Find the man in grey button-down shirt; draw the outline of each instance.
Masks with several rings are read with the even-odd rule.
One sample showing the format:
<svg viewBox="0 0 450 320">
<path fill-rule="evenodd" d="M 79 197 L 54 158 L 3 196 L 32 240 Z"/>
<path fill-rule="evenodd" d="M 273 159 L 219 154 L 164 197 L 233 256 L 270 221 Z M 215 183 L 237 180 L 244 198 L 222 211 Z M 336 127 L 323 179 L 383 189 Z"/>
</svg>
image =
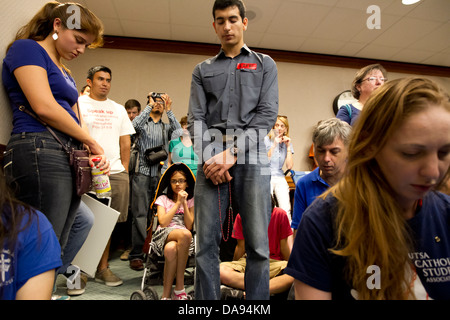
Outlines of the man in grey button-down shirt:
<svg viewBox="0 0 450 320">
<path fill-rule="evenodd" d="M 219 249 L 222 233 L 225 240 L 229 231 L 223 225 L 229 204 L 231 199 L 234 212 L 241 214 L 246 244 L 247 261 L 246 280 L 246 299 L 269 299 L 269 252 L 267 234 L 271 211 L 270 188 L 270 171 L 264 143 L 264 137 L 275 123 L 278 110 L 278 82 L 276 65 L 269 56 L 252 51 L 244 44 L 243 35 L 248 23 L 242 1 L 234 0 L 230 6 L 229 1 L 216 0 L 213 9 L 215 31 L 221 42 L 221 49 L 218 55 L 197 65 L 193 72 L 189 107 L 188 126 L 194 139 L 194 147 L 200 159 L 195 190 L 195 224 L 197 233 L 196 250 L 196 274 L 195 293 L 196 299 L 220 299 Z"/>
</svg>

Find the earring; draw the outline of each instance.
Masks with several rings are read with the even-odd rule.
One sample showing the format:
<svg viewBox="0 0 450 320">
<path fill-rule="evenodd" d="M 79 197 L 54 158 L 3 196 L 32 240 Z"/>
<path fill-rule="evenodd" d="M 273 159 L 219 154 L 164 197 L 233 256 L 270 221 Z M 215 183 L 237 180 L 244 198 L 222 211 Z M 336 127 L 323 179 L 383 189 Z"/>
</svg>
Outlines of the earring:
<svg viewBox="0 0 450 320">
<path fill-rule="evenodd" d="M 58 35 L 56 31 L 52 36 L 53 40 L 57 41 L 56 40 L 58 39 Z"/>
</svg>

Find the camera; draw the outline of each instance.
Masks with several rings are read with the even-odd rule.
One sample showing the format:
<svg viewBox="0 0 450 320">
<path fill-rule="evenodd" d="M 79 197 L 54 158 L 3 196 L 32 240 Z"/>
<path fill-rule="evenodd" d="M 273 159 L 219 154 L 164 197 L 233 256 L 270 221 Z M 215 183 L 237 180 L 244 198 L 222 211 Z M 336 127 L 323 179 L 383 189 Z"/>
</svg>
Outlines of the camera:
<svg viewBox="0 0 450 320">
<path fill-rule="evenodd" d="M 160 93 L 152 92 L 152 94 L 146 97 L 148 98 L 147 102 L 147 105 L 150 104 L 150 97 L 156 102 L 157 97 L 158 98 L 162 100 L 164 103 L 163 97 L 162 99 L 162 95 L 165 93 Z"/>
<path fill-rule="evenodd" d="M 161 96 L 165 93 L 157 93 L 153 92 L 151 95 L 151 97 L 155 100 L 157 98 L 163 99 L 162 98 Z"/>
</svg>

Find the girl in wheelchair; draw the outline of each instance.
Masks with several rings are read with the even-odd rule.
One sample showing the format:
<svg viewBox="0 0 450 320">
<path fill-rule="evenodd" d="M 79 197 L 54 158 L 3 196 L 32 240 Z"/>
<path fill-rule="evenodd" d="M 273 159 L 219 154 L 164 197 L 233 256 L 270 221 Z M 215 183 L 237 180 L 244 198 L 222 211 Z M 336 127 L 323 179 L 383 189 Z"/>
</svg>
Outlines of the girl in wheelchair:
<svg viewBox="0 0 450 320">
<path fill-rule="evenodd" d="M 184 286 L 184 274 L 188 258 L 194 251 L 193 239 L 191 231 L 193 227 L 194 217 L 194 202 L 193 195 L 195 179 L 192 173 L 188 167 L 181 163 L 174 163 L 163 175 L 169 179 L 167 187 L 167 194 L 163 194 L 158 197 L 154 204 L 157 210 L 158 226 L 152 237 L 151 248 L 156 252 L 158 256 L 165 256 L 163 290 L 161 300 L 187 300 L 188 298 Z M 174 291 L 171 293 L 174 279 L 176 279 Z"/>
</svg>

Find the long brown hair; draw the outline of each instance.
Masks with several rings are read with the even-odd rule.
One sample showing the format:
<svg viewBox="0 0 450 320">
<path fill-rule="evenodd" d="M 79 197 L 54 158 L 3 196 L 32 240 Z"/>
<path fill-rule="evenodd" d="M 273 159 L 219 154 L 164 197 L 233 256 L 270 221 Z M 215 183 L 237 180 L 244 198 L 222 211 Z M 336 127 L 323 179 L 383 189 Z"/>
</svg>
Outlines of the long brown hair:
<svg viewBox="0 0 450 320">
<path fill-rule="evenodd" d="M 390 81 L 373 93 L 367 102 L 354 129 L 349 147 L 347 173 L 338 183 L 321 197 L 325 197 L 330 193 L 337 198 L 339 204 L 336 222 L 337 234 L 337 246 L 330 251 L 347 258 L 345 277 L 358 293 L 360 299 L 405 299 L 413 295 L 410 286 L 410 275 L 407 267 L 411 264 L 408 254 L 413 247 L 407 223 L 399 206 L 393 196 L 394 192 L 388 183 L 376 161 L 375 157 L 395 131 L 407 117 L 433 105 L 443 106 L 450 112 L 449 96 L 435 83 L 425 78 L 408 78 Z M 380 266 L 381 289 L 376 290 L 368 288 L 366 282 L 368 277 L 367 268 L 372 265 Z M 450 168 L 441 183 L 449 178 Z"/>
<path fill-rule="evenodd" d="M 56 18 L 60 19 L 64 28 L 68 29 L 67 22 L 71 17 L 72 14 L 70 10 L 68 11 L 69 7 L 73 5 L 78 7 L 80 11 L 80 27 L 78 31 L 91 34 L 95 36 L 95 41 L 88 47 L 93 48 L 101 46 L 103 43 L 103 24 L 90 10 L 80 4 L 71 2 L 65 3 L 61 3 L 54 1 L 52 1 L 45 4 L 28 23 L 19 29 L 13 42 L 20 39 L 31 39 L 37 41 L 43 41 L 53 30 L 53 23 Z M 12 44 L 10 43 L 7 48 L 7 52 Z"/>
</svg>

